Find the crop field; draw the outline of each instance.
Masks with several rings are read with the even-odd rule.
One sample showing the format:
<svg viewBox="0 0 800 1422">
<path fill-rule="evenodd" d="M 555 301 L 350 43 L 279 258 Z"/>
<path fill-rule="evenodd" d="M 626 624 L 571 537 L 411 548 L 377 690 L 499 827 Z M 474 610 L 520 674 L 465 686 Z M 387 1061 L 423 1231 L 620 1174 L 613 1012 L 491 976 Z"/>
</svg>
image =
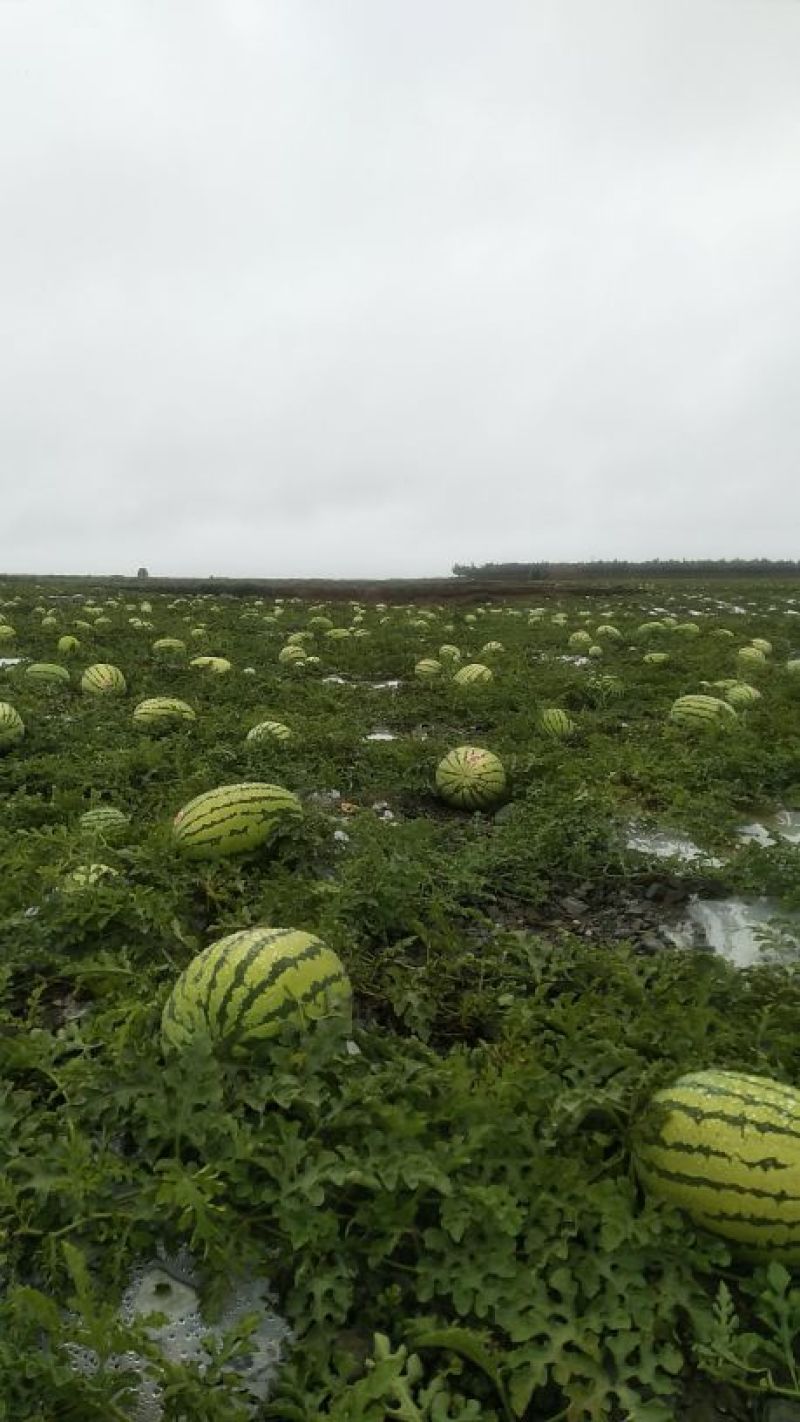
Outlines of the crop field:
<svg viewBox="0 0 800 1422">
<path fill-rule="evenodd" d="M 71 589 L 53 580 L 4 584 L 0 604 L 0 1411 L 1 1422 L 243 1422 L 249 1418 L 299 1422 L 790 1422 L 800 1411 L 800 897 L 800 594 L 796 583 L 673 583 L 595 593 L 421 605 Z"/>
</svg>

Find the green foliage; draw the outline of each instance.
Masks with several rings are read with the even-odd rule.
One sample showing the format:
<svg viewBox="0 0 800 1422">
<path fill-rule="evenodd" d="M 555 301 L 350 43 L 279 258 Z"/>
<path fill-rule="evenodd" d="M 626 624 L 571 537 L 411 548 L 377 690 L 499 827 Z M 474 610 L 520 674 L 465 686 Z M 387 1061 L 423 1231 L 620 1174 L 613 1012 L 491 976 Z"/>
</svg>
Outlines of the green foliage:
<svg viewBox="0 0 800 1422">
<path fill-rule="evenodd" d="M 705 636 L 673 640 L 668 668 L 644 666 L 634 630 L 645 614 L 621 598 L 610 618 L 624 633 L 603 655 L 624 689 L 612 699 L 586 694 L 592 668 L 562 660 L 580 601 L 564 599 L 570 628 L 489 609 L 465 623 L 462 611 L 365 610 L 368 638 L 330 643 L 314 632 L 320 670 L 299 675 L 276 662 L 287 633 L 308 627 L 308 607 L 196 603 L 175 608 L 153 594 L 153 627 L 138 630 L 114 607 L 111 628 L 86 634 L 86 660 L 119 664 L 132 692 L 101 704 L 70 689 L 48 698 L 9 672 L 1 683 L 29 728 L 25 743 L 0 759 L 0 1378 L 0 1420 L 133 1418 L 135 1380 L 108 1365 L 113 1356 L 137 1351 L 164 1389 L 166 1419 L 235 1422 L 249 1414 L 228 1362 L 247 1349 L 247 1336 L 231 1335 L 201 1371 L 165 1360 L 141 1326 L 122 1325 L 117 1308 L 132 1267 L 159 1247 L 190 1249 L 202 1268 L 209 1311 L 239 1271 L 265 1273 L 296 1338 L 261 1416 L 292 1422 L 556 1422 L 666 1422 L 687 1417 L 696 1387 L 729 1385 L 740 1398 L 796 1397 L 800 1298 L 789 1274 L 773 1262 L 754 1265 L 641 1194 L 629 1162 L 638 1116 L 654 1090 L 687 1070 L 714 1065 L 800 1080 L 800 976 L 793 961 L 737 973 L 708 953 L 643 954 L 620 931 L 577 937 L 559 902 L 579 892 L 614 901 L 665 871 L 626 850 L 621 825 L 632 814 L 676 827 L 728 859 L 710 878 L 716 892 L 772 893 L 787 911 L 800 906 L 795 846 L 735 847 L 737 822 L 797 796 L 800 688 L 777 668 L 790 646 L 770 588 L 745 630 L 776 645 L 764 696 L 727 738 L 687 739 L 665 720 L 673 699 L 731 671 L 731 644 Z M 159 1012 L 179 971 L 216 936 L 262 922 L 316 932 L 342 956 L 357 993 L 353 1035 L 331 1020 L 308 1035 L 288 1029 L 260 1059 L 232 1066 L 201 1042 L 179 1059 L 161 1056 Z M 170 816 L 202 790 L 250 777 L 283 783 L 303 799 L 304 819 L 271 850 L 220 864 L 188 864 L 170 846 Z M 494 816 L 447 810 L 432 793 L 435 765 L 450 747 L 469 742 L 496 751 L 509 773 L 511 801 Z M 470 658 L 490 639 L 502 642 L 493 684 L 465 697 L 448 683 L 416 683 L 412 665 L 448 640 Z M 88 860 L 80 813 L 107 802 L 132 817 L 129 840 L 90 849 L 117 877 L 75 890 L 68 876 Z M 229 657 L 235 671 L 218 680 L 156 662 L 150 644 L 205 621 L 209 652 Z M 196 707 L 198 721 L 152 738 L 131 722 L 132 703 L 146 695 L 175 694 Z M 27 591 L 13 612 L 20 646 L 41 660 L 54 653 Z M 568 706 L 579 730 L 570 743 L 550 743 L 537 729 L 544 705 Z M 246 729 L 268 716 L 292 727 L 291 742 L 245 744 Z M 83 1375 L 71 1364 L 75 1347 L 91 1351 L 101 1365 Z M 691 867 L 669 869 L 685 896 L 697 885 Z M 397 741 L 367 741 L 376 728 L 392 729 Z M 399 690 L 372 685 L 399 675 Z"/>
</svg>

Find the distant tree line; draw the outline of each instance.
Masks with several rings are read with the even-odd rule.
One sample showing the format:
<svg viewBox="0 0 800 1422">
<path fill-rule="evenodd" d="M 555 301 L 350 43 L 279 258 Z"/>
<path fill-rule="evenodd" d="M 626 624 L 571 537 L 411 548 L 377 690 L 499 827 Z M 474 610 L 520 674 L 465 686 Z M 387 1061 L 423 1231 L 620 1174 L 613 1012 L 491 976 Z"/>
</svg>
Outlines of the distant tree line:
<svg viewBox="0 0 800 1422">
<path fill-rule="evenodd" d="M 659 577 L 682 576 L 702 576 L 747 577 L 760 575 L 800 577 L 800 560 L 737 559 L 657 559 L 638 561 L 614 559 L 571 563 L 518 563 L 453 564 L 452 573 L 457 578 L 476 580 L 532 581 L 562 577 L 646 576 Z"/>
<path fill-rule="evenodd" d="M 487 563 L 480 565 L 472 564 L 468 565 L 454 564 L 451 571 L 455 577 L 477 580 L 492 579 L 514 581 L 528 581 L 550 577 L 550 565 L 543 563 L 536 564 L 526 563 Z"/>
</svg>

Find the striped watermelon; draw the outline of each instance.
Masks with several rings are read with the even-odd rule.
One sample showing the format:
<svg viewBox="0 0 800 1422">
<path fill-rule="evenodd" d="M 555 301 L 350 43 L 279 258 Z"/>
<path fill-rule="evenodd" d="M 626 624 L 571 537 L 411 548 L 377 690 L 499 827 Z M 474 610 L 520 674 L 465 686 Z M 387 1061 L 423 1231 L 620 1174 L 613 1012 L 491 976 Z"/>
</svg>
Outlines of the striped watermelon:
<svg viewBox="0 0 800 1422">
<path fill-rule="evenodd" d="M 688 727 L 726 726 L 731 725 L 736 721 L 736 712 L 728 702 L 719 698 L 701 694 L 682 696 L 674 702 L 669 714 L 669 720 Z"/>
<path fill-rule="evenodd" d="M 682 635 L 691 637 L 699 635 L 701 630 L 699 626 L 696 622 L 687 622 L 683 623 L 676 623 L 674 626 L 674 631 Z"/>
<path fill-rule="evenodd" d="M 438 655 L 441 662 L 446 662 L 457 663 L 461 661 L 461 652 L 459 648 L 453 644 L 441 644 Z"/>
<path fill-rule="evenodd" d="M 593 698 L 600 701 L 605 701 L 620 698 L 625 692 L 625 684 L 620 677 L 610 674 L 592 676 L 588 683 L 588 689 Z"/>
<path fill-rule="evenodd" d="M 438 677 L 442 674 L 443 667 L 441 662 L 433 658 L 423 658 L 415 664 L 414 672 L 416 677 L 421 680 L 432 680 Z"/>
<path fill-rule="evenodd" d="M 540 714 L 538 724 L 541 731 L 553 739 L 563 739 L 571 735 L 577 729 L 575 724 L 566 712 L 559 708 L 546 708 Z"/>
<path fill-rule="evenodd" d="M 205 671 L 212 675 L 223 675 L 231 671 L 232 665 L 230 661 L 224 658 L 212 656 L 200 656 L 190 660 L 189 665 Z"/>
<path fill-rule="evenodd" d="M 800 674 L 800 656 L 794 655 L 786 661 L 786 670 L 795 675 Z"/>
<path fill-rule="evenodd" d="M 755 1251 L 780 1254 L 789 1261 L 800 1261 L 800 1092 L 769 1078 L 729 1071 L 711 1069 L 685 1074 L 672 1086 L 657 1093 L 635 1130 L 634 1160 L 643 1185 L 655 1195 L 687 1211 L 699 1226 Z"/>
<path fill-rule="evenodd" d="M 103 880 L 119 877 L 119 871 L 103 863 L 93 863 L 80 866 L 67 876 L 65 882 L 65 888 L 72 891 L 90 888 L 96 885 Z"/>
<path fill-rule="evenodd" d="M 70 684 L 70 675 L 68 669 L 58 664 L 40 663 L 31 663 L 25 670 L 25 677 L 32 682 L 47 685 Z"/>
<path fill-rule="evenodd" d="M 287 644 L 279 651 L 277 659 L 279 663 L 286 665 L 303 662 L 306 658 L 306 654 L 305 650 L 302 646 L 295 644 Z"/>
<path fill-rule="evenodd" d="M 272 720 L 266 720 L 257 724 L 247 733 L 246 741 L 250 743 L 257 743 L 261 741 L 286 742 L 290 740 L 292 736 L 290 728 L 283 723 Z"/>
<path fill-rule="evenodd" d="M 299 800 L 293 793 L 279 786 L 260 782 L 243 782 L 217 788 L 197 796 L 178 812 L 173 822 L 173 837 L 177 846 L 190 858 L 219 858 L 249 851 L 262 845 L 289 819 L 298 817 L 302 813 Z"/>
<path fill-rule="evenodd" d="M 79 650 L 80 644 L 77 638 L 68 634 L 61 637 L 58 642 L 57 647 L 58 652 L 64 655 L 70 655 Z"/>
<path fill-rule="evenodd" d="M 160 730 L 184 722 L 195 722 L 196 715 L 192 707 L 183 700 L 167 697 L 145 698 L 135 706 L 133 713 L 133 719 L 136 724 L 147 729 Z"/>
<path fill-rule="evenodd" d="M 582 648 L 587 648 L 592 645 L 592 637 L 588 632 L 581 630 L 571 634 L 568 639 L 568 645 L 575 650 L 579 650 Z"/>
<path fill-rule="evenodd" d="M 490 668 L 476 663 L 463 666 L 456 672 L 453 678 L 453 684 L 460 685 L 487 684 L 493 680 L 493 674 Z"/>
<path fill-rule="evenodd" d="M 751 664 L 755 667 L 766 663 L 766 654 L 761 648 L 754 645 L 748 645 L 738 649 L 737 656 L 739 661 Z"/>
<path fill-rule="evenodd" d="M 772 643 L 766 639 L 757 637 L 751 639 L 751 645 L 761 651 L 766 655 L 769 655 L 773 649 Z"/>
<path fill-rule="evenodd" d="M 664 665 L 670 660 L 668 652 L 651 652 L 644 655 L 643 662 L 650 665 Z"/>
<path fill-rule="evenodd" d="M 13 643 L 16 637 L 16 633 L 14 628 L 7 624 L 0 624 L 0 645 Z"/>
<path fill-rule="evenodd" d="M 186 644 L 181 639 L 169 637 L 157 639 L 152 645 L 152 650 L 157 655 L 175 659 L 182 658 L 186 655 Z"/>
<path fill-rule="evenodd" d="M 724 698 L 734 707 L 743 707 L 751 705 L 761 699 L 762 694 L 758 689 L 744 682 L 738 682 L 724 691 Z"/>
<path fill-rule="evenodd" d="M 470 746 L 461 746 L 449 752 L 440 762 L 436 770 L 435 783 L 441 798 L 449 804 L 463 809 L 484 809 L 494 804 L 502 797 L 506 787 L 505 769 L 499 758 L 488 750 Z"/>
<path fill-rule="evenodd" d="M 81 832 L 88 837 L 103 839 L 109 842 L 121 841 L 126 837 L 130 824 L 130 817 L 116 807 L 109 805 L 99 805 L 85 812 L 80 816 L 79 823 Z"/>
<path fill-rule="evenodd" d="M 7 750 L 20 743 L 25 736 L 25 728 L 23 720 L 13 706 L 5 702 L 0 702 L 0 752 Z"/>
<path fill-rule="evenodd" d="M 124 695 L 127 689 L 125 678 L 119 668 L 110 664 L 94 664 L 85 670 L 81 679 L 81 688 L 86 694 L 109 695 Z"/>
<path fill-rule="evenodd" d="M 203 1036 L 232 1056 L 244 1056 L 277 1034 L 288 1021 L 302 1026 L 329 1014 L 351 1018 L 351 986 L 340 958 L 319 939 L 306 932 L 290 929 L 259 927 L 230 934 L 199 953 L 179 977 L 167 1001 L 162 1016 L 162 1037 L 166 1048 L 181 1049 L 197 1036 Z"/>
</svg>

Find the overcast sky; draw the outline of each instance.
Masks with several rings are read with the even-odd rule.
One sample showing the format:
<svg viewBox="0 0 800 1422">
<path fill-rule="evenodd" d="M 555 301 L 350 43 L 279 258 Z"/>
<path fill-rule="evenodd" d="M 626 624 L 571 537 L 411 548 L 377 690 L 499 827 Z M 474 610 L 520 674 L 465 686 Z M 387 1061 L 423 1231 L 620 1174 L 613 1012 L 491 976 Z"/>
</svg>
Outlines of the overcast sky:
<svg viewBox="0 0 800 1422">
<path fill-rule="evenodd" d="M 800 556 L 800 0 L 57 0 L 0 0 L 0 570 L 248 575 L 444 575 L 454 561 L 651 556 Z"/>
</svg>

